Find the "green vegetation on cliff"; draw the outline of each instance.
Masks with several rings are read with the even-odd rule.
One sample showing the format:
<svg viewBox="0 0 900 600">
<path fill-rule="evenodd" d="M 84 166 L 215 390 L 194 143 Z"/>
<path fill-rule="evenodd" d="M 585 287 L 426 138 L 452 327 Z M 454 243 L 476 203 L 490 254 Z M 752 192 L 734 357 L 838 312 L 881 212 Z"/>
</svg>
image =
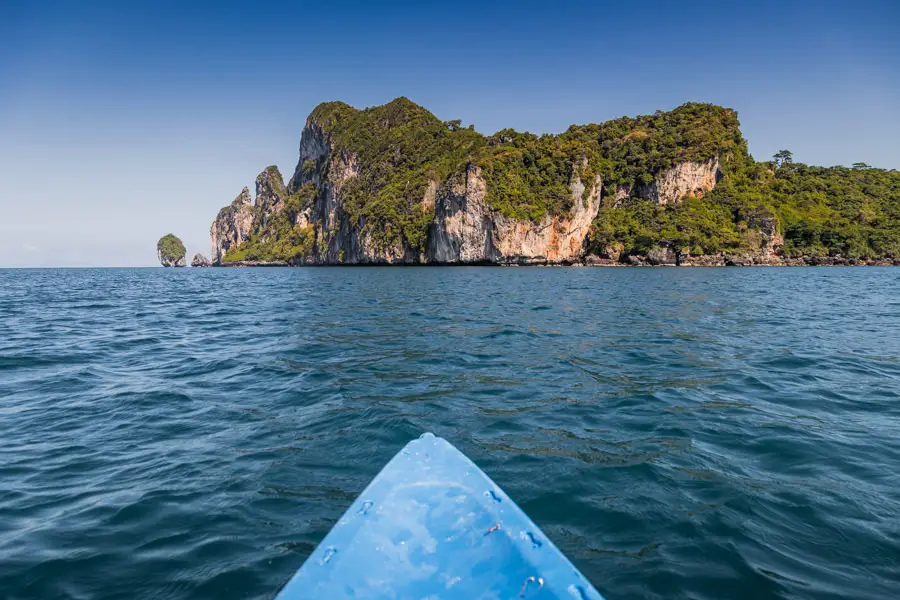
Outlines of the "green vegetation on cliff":
<svg viewBox="0 0 900 600">
<path fill-rule="evenodd" d="M 790 162 L 779 167 L 775 162 L 755 162 L 749 160 L 726 169 L 724 177 L 713 190 L 702 198 L 687 198 L 680 203 L 658 206 L 647 200 L 631 198 L 616 206 L 608 203 L 601 208 L 595 221 L 589 251 L 603 255 L 608 247 L 617 247 L 625 255 L 644 255 L 661 244 L 692 255 L 727 253 L 751 253 L 759 250 L 763 234 L 780 233 L 784 240 L 783 254 L 787 258 L 837 256 L 852 259 L 900 258 L 900 173 L 865 167 L 816 167 Z"/>
<path fill-rule="evenodd" d="M 617 248 L 622 255 L 645 255 L 651 250 L 661 245 L 667 245 L 679 251 L 693 255 L 713 254 L 724 251 L 735 251 L 745 246 L 759 248 L 757 240 L 746 239 L 746 244 L 741 243 L 749 236 L 741 236 L 747 228 L 735 222 L 733 215 L 726 207 L 706 199 L 688 198 L 677 204 L 659 206 L 649 200 L 630 198 L 621 206 L 602 206 L 594 222 L 589 251 L 603 256 L 609 247 Z"/>
<path fill-rule="evenodd" d="M 157 244 L 158 255 L 160 260 L 163 264 L 169 263 L 173 264 L 184 260 L 186 253 L 186 249 L 183 243 L 178 237 L 170 233 L 160 238 Z"/>
<path fill-rule="evenodd" d="M 602 123 L 571 127 L 559 138 L 570 143 L 577 141 L 596 154 L 600 172 L 609 195 L 614 195 L 616 186 L 630 187 L 649 184 L 660 171 L 688 161 L 699 162 L 718 157 L 725 169 L 745 162 L 747 157 L 746 144 L 741 134 L 737 114 L 734 110 L 710 104 L 688 103 L 669 111 L 657 111 L 654 115 L 640 116 L 634 118 L 624 117 Z"/>
<path fill-rule="evenodd" d="M 493 208 L 509 217 L 537 221 L 546 214 L 565 214 L 573 207 L 569 184 L 576 175 L 585 185 L 585 194 L 590 192 L 590 184 L 598 175 L 602 178 L 605 195 L 614 197 L 617 185 L 630 188 L 651 183 L 658 172 L 685 161 L 704 161 L 718 156 L 725 166 L 746 161 L 746 145 L 741 135 L 736 111 L 708 104 L 689 103 L 668 112 L 659 111 L 651 116 L 625 117 L 600 124 L 572 126 L 562 135 L 537 135 L 506 129 L 492 136 L 473 160 L 482 168 L 487 184 L 487 199 Z"/>
<path fill-rule="evenodd" d="M 900 172 L 875 169 L 858 163 L 854 168 L 809 166 L 787 160 L 749 164 L 724 179 L 709 195 L 709 202 L 725 207 L 733 213 L 736 223 L 752 221 L 759 214 L 771 215 L 776 219 L 785 241 L 784 252 L 787 257 L 838 255 L 853 259 L 900 258 Z"/>
<path fill-rule="evenodd" d="M 296 264 L 313 254 L 314 232 L 313 226 L 300 220 L 298 216 L 316 200 L 316 188 L 311 182 L 303 186 L 293 195 L 288 195 L 282 176 L 276 167 L 270 166 L 257 178 L 257 203 L 262 199 L 269 202 L 282 198 L 285 206 L 273 214 L 260 214 L 264 207 L 260 206 L 254 207 L 254 221 L 261 224 L 251 233 L 250 238 L 239 246 L 228 251 L 223 258 L 224 263 L 251 261 Z"/>
<path fill-rule="evenodd" d="M 491 207 L 506 216 L 516 219 L 538 221 L 546 214 L 566 214 L 573 207 L 569 184 L 577 167 L 589 192 L 596 167 L 596 153 L 590 151 L 586 144 L 565 142 L 556 136 L 521 133 L 506 128 L 487 139 L 487 143 L 473 159 L 474 163 L 481 167 L 486 184 L 486 200 Z"/>
<path fill-rule="evenodd" d="M 247 261 L 266 263 L 277 263 L 298 264 L 313 254 L 314 232 L 312 225 L 290 225 L 283 219 L 278 219 L 278 226 L 267 230 L 267 234 L 259 235 L 253 235 L 244 243 L 237 248 L 226 253 L 223 259 L 223 264 Z"/>
</svg>

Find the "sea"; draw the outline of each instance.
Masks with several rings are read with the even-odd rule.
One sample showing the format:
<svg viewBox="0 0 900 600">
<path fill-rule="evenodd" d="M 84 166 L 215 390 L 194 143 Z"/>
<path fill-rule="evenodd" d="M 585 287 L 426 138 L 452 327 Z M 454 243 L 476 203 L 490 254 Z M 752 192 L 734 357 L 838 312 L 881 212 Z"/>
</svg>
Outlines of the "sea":
<svg viewBox="0 0 900 600">
<path fill-rule="evenodd" d="M 900 268 L 671 268 L 314 267 L 241 269 L 0 269 L 0 599 L 271 599 L 381 468 L 409 441 L 428 431 L 445 438 L 469 456 L 516 501 L 607 599 L 900 599 Z"/>
</svg>

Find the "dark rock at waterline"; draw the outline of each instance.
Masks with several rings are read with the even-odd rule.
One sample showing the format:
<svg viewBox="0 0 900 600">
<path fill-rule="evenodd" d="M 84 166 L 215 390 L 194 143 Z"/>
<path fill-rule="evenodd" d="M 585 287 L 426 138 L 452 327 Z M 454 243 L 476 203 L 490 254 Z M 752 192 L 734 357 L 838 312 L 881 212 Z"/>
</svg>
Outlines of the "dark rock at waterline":
<svg viewBox="0 0 900 600">
<path fill-rule="evenodd" d="M 191 264 L 192 267 L 207 267 L 211 266 L 210 260 L 200 253 L 196 253 L 192 259 Z"/>
</svg>

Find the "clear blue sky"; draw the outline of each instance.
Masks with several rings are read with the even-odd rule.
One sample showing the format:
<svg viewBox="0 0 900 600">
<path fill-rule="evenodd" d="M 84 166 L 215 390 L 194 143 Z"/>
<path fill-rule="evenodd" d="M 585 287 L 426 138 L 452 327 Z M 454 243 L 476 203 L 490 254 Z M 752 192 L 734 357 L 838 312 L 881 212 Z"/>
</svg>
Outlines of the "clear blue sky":
<svg viewBox="0 0 900 600">
<path fill-rule="evenodd" d="M 780 148 L 792 149 L 798 161 L 828 165 L 863 161 L 883 168 L 900 168 L 900 0 L 812 0 L 588 2 L 459 1 L 424 7 L 422 2 L 188 2 L 124 0 L 118 2 L 2 0 L 0 16 L 0 266 L 101 265 L 154 265 L 156 239 L 170 231 L 183 238 L 190 252 L 209 253 L 208 228 L 215 214 L 269 163 L 292 173 L 304 118 L 318 102 L 340 99 L 358 107 L 380 104 L 403 94 L 446 120 L 458 118 L 487 133 L 506 127 L 537 132 L 560 132 L 570 125 L 669 109 L 690 100 L 705 101 L 737 108 L 753 155 L 763 160 Z"/>
</svg>

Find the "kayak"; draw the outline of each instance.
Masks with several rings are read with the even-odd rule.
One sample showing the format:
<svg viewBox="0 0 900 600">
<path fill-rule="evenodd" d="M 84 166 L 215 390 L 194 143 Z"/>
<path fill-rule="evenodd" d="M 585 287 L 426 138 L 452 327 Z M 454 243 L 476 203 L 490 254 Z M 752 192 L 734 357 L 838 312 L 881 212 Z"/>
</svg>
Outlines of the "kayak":
<svg viewBox="0 0 900 600">
<path fill-rule="evenodd" d="M 412 600 L 500 600 L 520 598 L 582 600 L 602 600 L 602 596 L 510 498 L 469 459 L 443 438 L 427 433 L 406 445 L 382 470 L 337 523 L 278 595 L 276 600 L 327 600 L 349 598 Z"/>
</svg>

